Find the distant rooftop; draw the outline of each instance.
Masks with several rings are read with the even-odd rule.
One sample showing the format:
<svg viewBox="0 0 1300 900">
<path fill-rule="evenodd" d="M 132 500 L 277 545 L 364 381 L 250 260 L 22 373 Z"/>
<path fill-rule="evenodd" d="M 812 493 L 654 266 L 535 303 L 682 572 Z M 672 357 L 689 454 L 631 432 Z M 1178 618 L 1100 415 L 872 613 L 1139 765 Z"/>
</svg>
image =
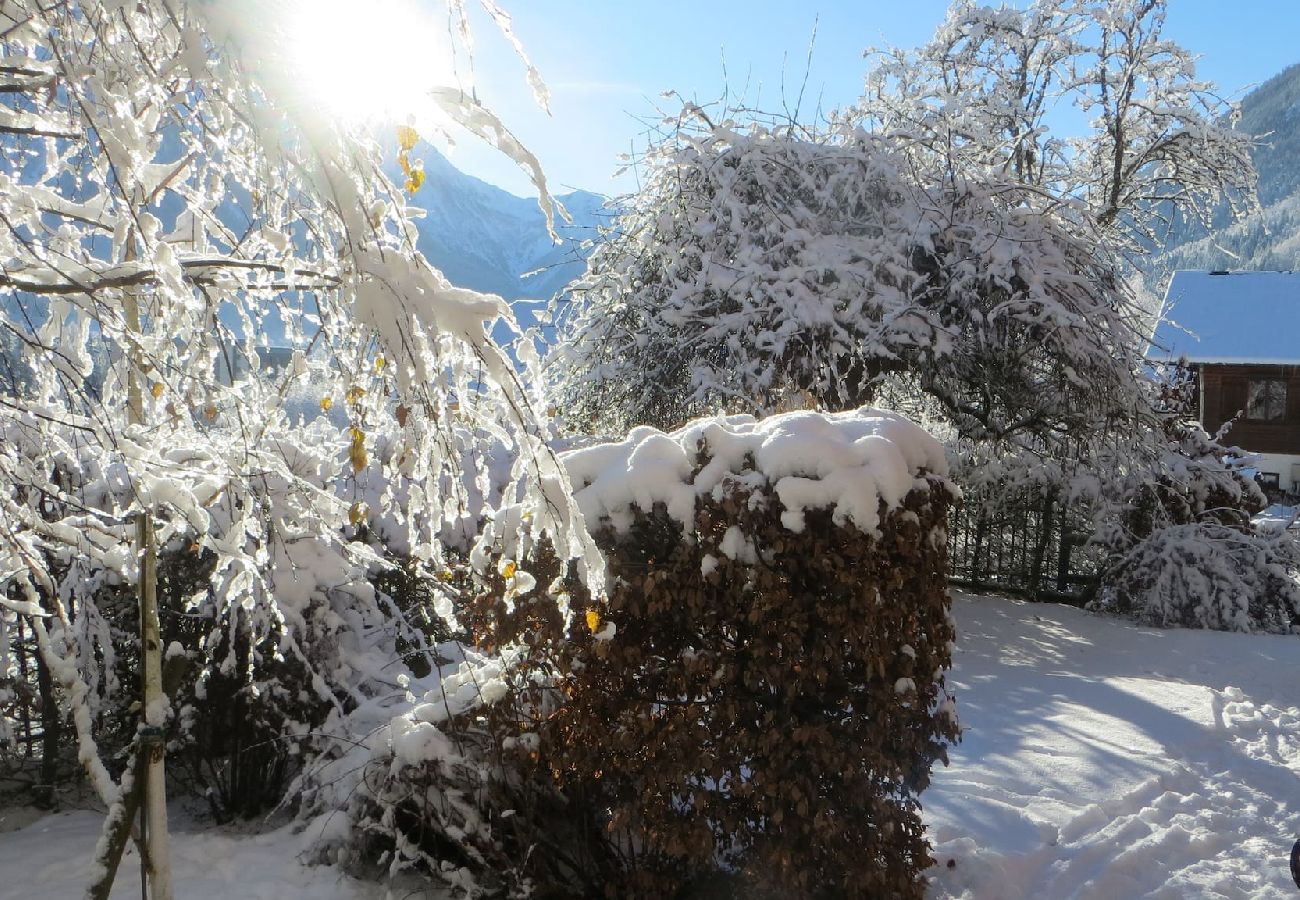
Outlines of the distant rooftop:
<svg viewBox="0 0 1300 900">
<path fill-rule="evenodd" d="M 1182 270 L 1174 273 L 1165 297 L 1162 313 L 1146 355 L 1151 360 L 1175 360 L 1184 355 L 1191 363 L 1300 365 L 1300 272 L 1214 272 Z"/>
</svg>

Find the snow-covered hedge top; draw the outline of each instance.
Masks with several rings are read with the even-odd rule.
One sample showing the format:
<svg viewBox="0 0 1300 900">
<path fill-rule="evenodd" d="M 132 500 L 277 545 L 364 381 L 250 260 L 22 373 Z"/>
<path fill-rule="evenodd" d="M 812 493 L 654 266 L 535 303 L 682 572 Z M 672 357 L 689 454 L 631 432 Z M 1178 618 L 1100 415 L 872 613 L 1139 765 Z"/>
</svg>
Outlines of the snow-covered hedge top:
<svg viewBox="0 0 1300 900">
<path fill-rule="evenodd" d="M 783 505 L 782 523 L 792 531 L 802 531 L 807 508 L 832 508 L 836 523 L 850 522 L 867 533 L 878 527 L 880 500 L 888 507 L 896 507 L 913 487 L 925 485 L 925 476 L 947 477 L 948 467 L 941 445 L 923 429 L 896 413 L 866 407 L 837 414 L 798 411 L 757 420 L 750 416 L 700 418 L 669 434 L 648 426 L 635 427 L 624 440 L 570 451 L 560 456 L 572 482 L 579 507 L 590 525 L 607 519 L 620 531 L 632 524 L 631 506 L 647 510 L 662 502 L 671 517 L 692 529 L 696 497 L 709 492 L 718 497 L 727 476 L 756 487 L 767 482 Z"/>
</svg>

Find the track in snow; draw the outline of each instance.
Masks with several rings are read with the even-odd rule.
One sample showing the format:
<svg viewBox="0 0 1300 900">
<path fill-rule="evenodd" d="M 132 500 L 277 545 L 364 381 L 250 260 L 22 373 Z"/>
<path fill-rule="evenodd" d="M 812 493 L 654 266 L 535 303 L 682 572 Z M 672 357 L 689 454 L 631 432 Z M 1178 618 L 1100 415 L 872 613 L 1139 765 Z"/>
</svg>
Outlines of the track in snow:
<svg viewBox="0 0 1300 900">
<path fill-rule="evenodd" d="M 953 605 L 959 631 L 953 683 L 965 736 L 922 799 L 938 866 L 931 871 L 930 897 L 969 900 L 1163 898 L 1296 898 L 1288 867 L 1291 844 L 1300 834 L 1300 662 L 1300 638 L 1141 628 L 1067 607 L 958 595 Z"/>
</svg>

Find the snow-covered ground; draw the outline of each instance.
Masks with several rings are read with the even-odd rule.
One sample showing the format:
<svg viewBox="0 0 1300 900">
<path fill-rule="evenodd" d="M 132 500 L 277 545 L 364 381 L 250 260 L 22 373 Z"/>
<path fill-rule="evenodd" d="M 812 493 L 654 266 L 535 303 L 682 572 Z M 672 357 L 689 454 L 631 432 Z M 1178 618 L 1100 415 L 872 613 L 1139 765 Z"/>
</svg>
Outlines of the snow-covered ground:
<svg viewBox="0 0 1300 900">
<path fill-rule="evenodd" d="M 1290 845 L 1300 832 L 1300 638 L 1148 629 L 1064 607 L 958 595 L 954 604 L 960 646 L 952 679 L 965 732 L 948 769 L 939 768 L 922 802 L 939 864 L 931 874 L 933 900 L 1016 900 L 1020 898 L 1295 898 L 1287 867 Z M 174 839 L 180 898 L 379 900 L 384 890 L 355 882 L 330 868 L 304 868 L 297 861 L 306 839 L 283 830 L 259 836 L 181 830 Z M 79 896 L 100 820 L 90 812 L 71 812 L 39 819 L 13 831 L 0 812 L 0 899 L 57 900 Z M 115 897 L 138 897 L 134 856 L 129 856 Z"/>
<path fill-rule="evenodd" d="M 959 627 L 957 662 L 953 676 L 965 736 L 922 800 L 938 866 L 931 873 L 933 898 L 1098 898 L 1294 898 L 1298 893 L 1288 874 L 1289 847 L 1300 834 L 1300 638 L 1141 628 L 1067 607 L 958 595 L 953 608 Z"/>
<path fill-rule="evenodd" d="M 353 879 L 333 867 L 303 865 L 301 859 L 310 839 L 285 828 L 262 834 L 246 834 L 220 829 L 189 827 L 182 821 L 172 833 L 175 896 L 180 900 L 383 900 L 386 892 L 382 886 Z M 0 900 L 73 900 L 82 896 L 89 881 L 91 855 L 103 820 L 102 814 L 80 810 L 43 816 L 14 831 L 6 818 L 27 817 L 21 812 L 0 811 Z M 129 845 L 111 894 L 112 900 L 133 900 L 140 897 L 139 857 Z M 401 892 L 394 896 L 430 900 L 437 895 Z"/>
<path fill-rule="evenodd" d="M 1300 507 L 1278 503 L 1271 505 L 1252 518 L 1253 522 L 1258 525 L 1281 529 L 1281 528 L 1300 529 Z"/>
</svg>

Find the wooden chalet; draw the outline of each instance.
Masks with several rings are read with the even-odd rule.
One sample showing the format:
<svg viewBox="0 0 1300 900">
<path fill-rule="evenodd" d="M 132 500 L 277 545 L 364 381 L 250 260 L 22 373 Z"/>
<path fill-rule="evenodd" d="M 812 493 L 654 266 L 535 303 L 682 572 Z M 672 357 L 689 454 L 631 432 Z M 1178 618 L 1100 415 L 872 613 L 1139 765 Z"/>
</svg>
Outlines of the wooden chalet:
<svg viewBox="0 0 1300 900">
<path fill-rule="evenodd" d="M 1196 374 L 1197 414 L 1203 427 L 1212 433 L 1240 413 L 1225 441 L 1250 452 L 1261 482 L 1267 487 L 1300 493 L 1300 272 L 1270 272 L 1178 271 L 1172 277 L 1163 303 L 1162 318 L 1153 335 L 1146 358 L 1166 363 L 1184 358 Z"/>
</svg>

